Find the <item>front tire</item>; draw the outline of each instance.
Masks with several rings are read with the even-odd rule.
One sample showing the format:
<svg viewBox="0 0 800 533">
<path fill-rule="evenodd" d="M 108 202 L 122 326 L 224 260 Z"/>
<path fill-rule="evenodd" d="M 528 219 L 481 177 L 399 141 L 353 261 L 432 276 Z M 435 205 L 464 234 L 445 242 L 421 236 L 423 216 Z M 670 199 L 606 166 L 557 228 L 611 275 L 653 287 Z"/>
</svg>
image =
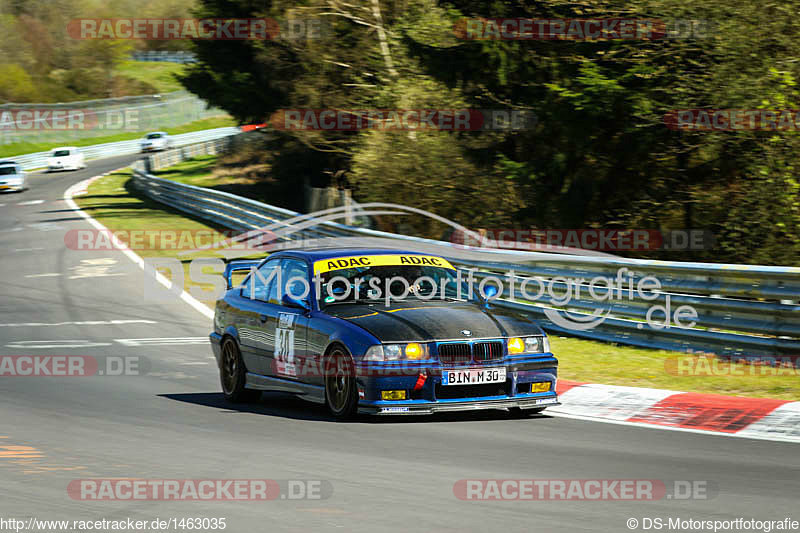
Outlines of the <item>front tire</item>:
<svg viewBox="0 0 800 533">
<path fill-rule="evenodd" d="M 223 393 L 226 400 L 233 403 L 239 403 L 255 401 L 260 397 L 260 391 L 255 390 L 245 389 L 246 377 L 245 379 L 246 370 L 237 344 L 233 339 L 228 337 L 223 341 L 221 349 L 222 353 L 220 368 L 220 376 Z"/>
<path fill-rule="evenodd" d="M 352 358 L 343 347 L 335 346 L 330 351 L 326 359 L 325 388 L 325 403 L 330 413 L 338 420 L 344 420 L 352 418 L 356 413 L 358 405 L 358 399 L 354 367 Z"/>
</svg>

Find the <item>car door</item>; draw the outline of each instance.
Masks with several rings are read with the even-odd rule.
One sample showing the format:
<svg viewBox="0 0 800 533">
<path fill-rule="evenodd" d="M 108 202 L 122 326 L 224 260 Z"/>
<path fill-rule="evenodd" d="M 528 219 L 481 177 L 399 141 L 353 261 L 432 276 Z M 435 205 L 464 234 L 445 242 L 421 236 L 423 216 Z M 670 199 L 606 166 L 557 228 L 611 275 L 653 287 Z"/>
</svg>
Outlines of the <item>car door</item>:
<svg viewBox="0 0 800 533">
<path fill-rule="evenodd" d="M 314 376 L 313 369 L 306 364 L 307 352 L 308 322 L 307 309 L 299 307 L 283 305 L 283 296 L 287 295 L 298 301 L 305 302 L 306 307 L 310 309 L 310 293 L 309 270 L 305 261 L 293 258 L 282 259 L 280 282 L 277 293 L 273 295 L 279 303 L 276 311 L 274 336 L 275 340 L 275 347 L 271 364 L 277 377 L 307 382 Z"/>
<path fill-rule="evenodd" d="M 272 375 L 272 370 L 269 363 L 274 349 L 274 330 L 276 301 L 270 301 L 270 291 L 273 285 L 277 286 L 277 280 L 280 269 L 281 262 L 278 258 L 265 262 L 255 273 L 248 276 L 240 290 L 237 300 L 237 317 L 236 321 L 240 344 L 243 358 L 248 371 L 262 375 Z"/>
</svg>

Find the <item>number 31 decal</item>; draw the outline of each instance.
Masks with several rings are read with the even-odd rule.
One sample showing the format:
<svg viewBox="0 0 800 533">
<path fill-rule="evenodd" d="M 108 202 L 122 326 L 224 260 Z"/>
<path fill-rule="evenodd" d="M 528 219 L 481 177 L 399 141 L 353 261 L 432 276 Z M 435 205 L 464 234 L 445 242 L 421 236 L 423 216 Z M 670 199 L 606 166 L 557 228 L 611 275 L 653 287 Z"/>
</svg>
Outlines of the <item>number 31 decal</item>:
<svg viewBox="0 0 800 533">
<path fill-rule="evenodd" d="M 280 313 L 277 326 L 275 332 L 275 359 L 278 373 L 290 376 L 296 376 L 296 372 L 294 342 L 294 328 L 297 315 L 289 313 Z"/>
</svg>

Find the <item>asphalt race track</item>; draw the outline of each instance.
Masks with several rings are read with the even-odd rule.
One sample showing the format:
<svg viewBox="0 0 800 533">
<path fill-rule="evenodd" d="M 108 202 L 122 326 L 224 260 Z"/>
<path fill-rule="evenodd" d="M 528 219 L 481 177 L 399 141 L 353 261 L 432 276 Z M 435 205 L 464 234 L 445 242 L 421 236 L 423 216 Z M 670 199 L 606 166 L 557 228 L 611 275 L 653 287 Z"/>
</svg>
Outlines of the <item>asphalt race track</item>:
<svg viewBox="0 0 800 533">
<path fill-rule="evenodd" d="M 443 415 L 430 418 L 361 419 L 346 423 L 333 422 L 322 407 L 281 395 L 264 395 L 260 403 L 235 409 L 223 403 L 217 371 L 207 340 L 211 321 L 180 300 L 160 304 L 143 301 L 143 272 L 120 252 L 66 250 L 64 232 L 90 226 L 62 200 L 65 189 L 81 180 L 129 164 L 137 155 L 89 163 L 86 171 L 29 175 L 29 191 L 0 195 L 0 355 L 75 355 L 140 357 L 150 365 L 146 376 L 0 377 L 0 498 L 4 517 L 62 520 L 136 519 L 145 520 L 191 517 L 226 517 L 228 531 L 576 531 L 628 531 L 627 520 L 650 517 L 708 520 L 746 518 L 779 520 L 797 513 L 800 478 L 800 449 L 794 444 L 624 426 L 544 416 L 517 420 L 504 413 Z M 66 490 L 71 480 L 88 478 L 318 480 L 330 485 L 332 492 L 326 499 L 278 499 L 266 502 L 84 501 L 72 499 Z M 711 499 L 637 501 L 462 501 L 453 494 L 458 479 L 626 479 L 707 481 Z"/>
</svg>

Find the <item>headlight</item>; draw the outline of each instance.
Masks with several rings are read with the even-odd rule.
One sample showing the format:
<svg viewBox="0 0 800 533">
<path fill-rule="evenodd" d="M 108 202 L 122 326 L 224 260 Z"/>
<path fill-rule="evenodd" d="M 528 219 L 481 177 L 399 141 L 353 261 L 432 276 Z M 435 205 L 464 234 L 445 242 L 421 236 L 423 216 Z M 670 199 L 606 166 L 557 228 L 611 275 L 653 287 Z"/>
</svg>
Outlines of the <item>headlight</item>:
<svg viewBox="0 0 800 533">
<path fill-rule="evenodd" d="M 511 355 L 523 353 L 525 348 L 525 342 L 520 338 L 510 338 L 508 341 L 508 353 Z"/>
<path fill-rule="evenodd" d="M 508 339 L 508 351 L 509 355 L 513 355 L 529 353 L 542 353 L 549 352 L 549 343 L 546 336 L 531 336 L 521 338 L 517 337 Z"/>
<path fill-rule="evenodd" d="M 382 362 L 386 361 L 407 360 L 416 360 L 427 359 L 429 356 L 429 348 L 427 344 L 413 343 L 407 344 L 392 344 L 376 345 L 369 348 L 365 354 L 364 361 Z"/>
<path fill-rule="evenodd" d="M 403 350 L 401 345 L 393 344 L 388 345 L 384 345 L 383 348 L 384 360 L 390 361 L 393 360 L 397 360 L 401 358 Z"/>
<path fill-rule="evenodd" d="M 428 346 L 415 343 L 411 343 L 405 346 L 405 355 L 407 359 L 411 360 L 415 360 L 424 359 L 426 354 L 426 350 L 423 349 L 423 346 Z"/>
<path fill-rule="evenodd" d="M 542 353 L 542 346 L 541 337 L 526 337 L 525 340 L 525 351 L 528 353 Z"/>
<path fill-rule="evenodd" d="M 365 354 L 364 361 L 383 361 L 384 359 L 383 346 L 379 345 L 374 345 L 369 348 Z"/>
</svg>

